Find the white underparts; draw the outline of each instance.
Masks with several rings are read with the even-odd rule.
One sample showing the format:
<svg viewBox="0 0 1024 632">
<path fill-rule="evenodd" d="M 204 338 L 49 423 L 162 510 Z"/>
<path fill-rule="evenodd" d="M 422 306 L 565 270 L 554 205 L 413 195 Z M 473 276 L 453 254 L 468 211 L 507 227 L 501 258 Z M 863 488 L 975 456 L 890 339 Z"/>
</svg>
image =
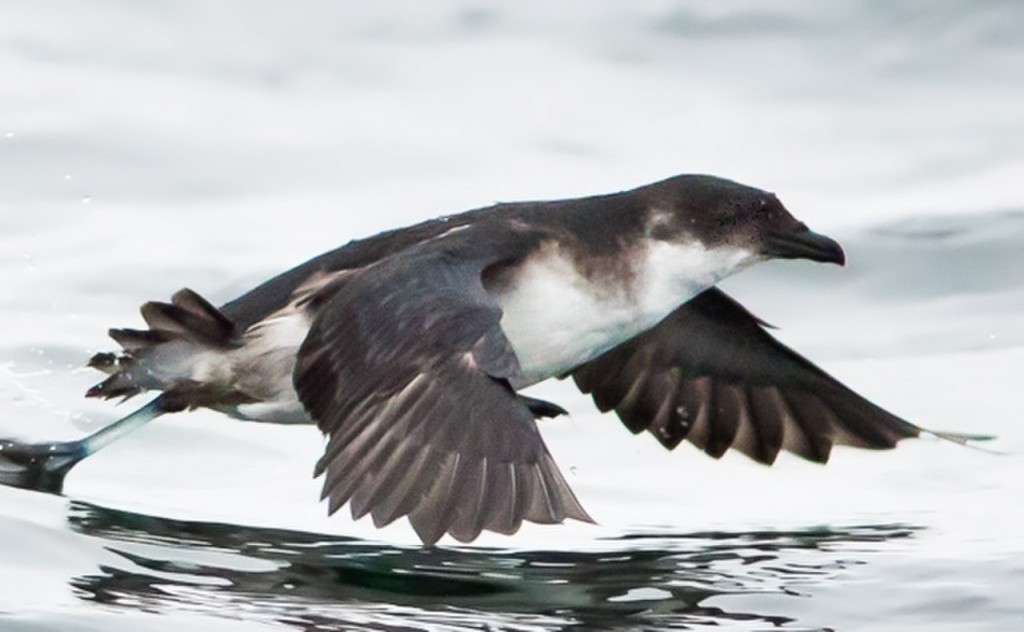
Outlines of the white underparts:
<svg viewBox="0 0 1024 632">
<path fill-rule="evenodd" d="M 518 270 L 511 285 L 496 297 L 503 311 L 501 325 L 519 360 L 527 385 L 562 374 L 652 327 L 683 303 L 727 276 L 755 262 L 756 258 L 750 251 L 733 247 L 706 249 L 701 243 L 676 244 L 660 241 L 653 241 L 634 254 L 632 275 L 609 278 L 607 283 L 589 279 L 577 270 L 572 259 L 555 248 L 541 250 Z"/>
<path fill-rule="evenodd" d="M 236 389 L 260 399 L 260 403 L 239 405 L 236 412 L 239 416 L 258 421 L 273 421 L 279 423 L 300 422 L 309 420 L 294 388 L 293 375 L 299 349 L 306 337 L 312 324 L 307 311 L 292 304 L 252 326 L 245 334 L 243 346 L 230 354 L 236 377 Z"/>
<path fill-rule="evenodd" d="M 233 388 L 259 401 L 239 405 L 225 412 L 248 420 L 281 423 L 303 423 L 311 421 L 295 390 L 293 378 L 299 349 L 307 336 L 312 325 L 311 315 L 305 305 L 310 295 L 350 272 L 343 271 L 334 273 L 316 273 L 297 288 L 289 304 L 253 325 L 244 333 L 242 346 L 228 354 L 225 360 L 230 363 L 234 377 Z"/>
</svg>

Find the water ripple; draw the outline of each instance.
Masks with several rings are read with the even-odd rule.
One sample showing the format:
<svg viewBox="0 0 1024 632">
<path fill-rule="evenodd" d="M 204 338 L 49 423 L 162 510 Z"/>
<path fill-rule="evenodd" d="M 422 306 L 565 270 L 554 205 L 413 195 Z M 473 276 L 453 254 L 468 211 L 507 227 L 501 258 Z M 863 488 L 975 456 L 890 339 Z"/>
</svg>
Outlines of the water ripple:
<svg viewBox="0 0 1024 632">
<path fill-rule="evenodd" d="M 793 622 L 788 617 L 761 612 L 722 609 L 706 602 L 720 595 L 771 595 L 797 598 L 853 566 L 860 565 L 895 540 L 913 537 L 918 528 L 900 524 L 780 531 L 669 533 L 633 533 L 603 542 L 609 548 L 596 551 L 519 550 L 463 548 L 403 548 L 341 537 L 222 524 L 172 520 L 73 502 L 69 519 L 72 530 L 103 541 L 104 547 L 124 560 L 70 581 L 82 599 L 120 608 L 169 614 L 185 612 L 293 626 L 305 630 L 333 630 L 367 625 L 379 629 L 479 629 L 483 625 L 512 630 L 544 630 L 578 626 L 588 629 L 628 626 L 672 628 L 751 621 L 775 627 Z"/>
</svg>

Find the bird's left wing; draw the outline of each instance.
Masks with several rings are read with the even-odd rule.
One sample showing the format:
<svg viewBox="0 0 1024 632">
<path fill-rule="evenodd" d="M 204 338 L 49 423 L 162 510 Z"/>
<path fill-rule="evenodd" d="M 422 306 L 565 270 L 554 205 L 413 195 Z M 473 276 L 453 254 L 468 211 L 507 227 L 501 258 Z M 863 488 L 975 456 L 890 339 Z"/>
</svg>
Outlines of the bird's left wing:
<svg viewBox="0 0 1024 632">
<path fill-rule="evenodd" d="M 583 393 L 591 393 L 600 411 L 614 410 L 633 433 L 648 430 L 669 450 L 686 439 L 717 459 L 732 446 L 761 463 L 772 464 L 783 449 L 817 462 L 827 462 L 833 443 L 868 448 L 891 448 L 902 438 L 918 436 L 922 430 L 865 399 L 770 335 L 761 321 L 719 289 L 712 287 L 677 309 L 656 326 L 572 371 L 571 375 Z M 977 437 L 938 433 L 956 442 Z"/>
<path fill-rule="evenodd" d="M 502 311 L 481 285 L 482 270 L 494 262 L 468 234 L 435 239 L 353 273 L 311 298 L 314 322 L 300 350 L 294 380 L 301 401 L 329 439 L 315 475 L 326 474 L 322 493 L 332 513 L 349 501 L 354 518 L 370 513 L 379 527 L 406 514 L 422 541 L 432 544 L 446 532 L 463 542 L 472 540 L 484 529 L 505 533 L 515 532 L 523 520 L 549 524 L 569 518 L 591 521 L 560 474 L 539 433 L 529 403 L 516 395 L 508 383 L 519 375 L 519 362 L 499 326 Z"/>
</svg>

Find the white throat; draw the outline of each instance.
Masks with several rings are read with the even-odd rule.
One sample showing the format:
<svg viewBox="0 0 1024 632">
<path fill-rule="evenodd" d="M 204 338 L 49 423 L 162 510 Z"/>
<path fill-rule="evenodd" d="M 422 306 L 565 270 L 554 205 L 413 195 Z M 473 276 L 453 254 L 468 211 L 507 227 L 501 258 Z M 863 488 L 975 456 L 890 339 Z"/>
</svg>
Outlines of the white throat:
<svg viewBox="0 0 1024 632">
<path fill-rule="evenodd" d="M 728 246 L 706 248 L 700 241 L 681 244 L 659 241 L 651 241 L 645 253 L 641 275 L 642 291 L 638 297 L 638 302 L 654 319 L 644 330 L 654 325 L 682 304 L 726 277 L 758 261 L 757 257 L 749 250 Z"/>
<path fill-rule="evenodd" d="M 569 256 L 555 248 L 542 250 L 521 266 L 510 286 L 496 296 L 503 311 L 501 326 L 517 355 L 525 377 L 523 386 L 562 374 L 652 327 L 682 304 L 727 276 L 758 261 L 751 251 L 732 247 L 705 248 L 700 242 L 677 244 L 652 240 L 632 257 L 632 277 L 626 282 L 596 283 L 579 272 Z"/>
</svg>

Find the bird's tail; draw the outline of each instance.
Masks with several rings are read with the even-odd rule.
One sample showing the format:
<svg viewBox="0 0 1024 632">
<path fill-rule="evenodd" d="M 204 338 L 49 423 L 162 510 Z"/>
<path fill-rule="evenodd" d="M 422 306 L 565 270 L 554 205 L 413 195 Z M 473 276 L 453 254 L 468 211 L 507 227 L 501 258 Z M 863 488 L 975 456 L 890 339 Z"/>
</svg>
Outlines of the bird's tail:
<svg viewBox="0 0 1024 632">
<path fill-rule="evenodd" d="M 186 288 L 175 293 L 169 303 L 151 301 L 143 304 L 140 311 L 149 328 L 144 330 L 123 328 L 109 329 L 109 334 L 123 349 L 117 353 L 109 352 L 97 353 L 89 361 L 87 365 L 110 375 L 104 381 L 90 388 L 86 393 L 86 397 L 121 398 L 127 399 L 145 390 L 155 389 L 164 390 L 174 385 L 176 359 L 188 357 L 194 350 L 232 347 L 235 334 L 234 324 L 214 306 L 194 291 Z M 154 370 L 161 368 L 161 361 L 168 371 Z"/>
</svg>

